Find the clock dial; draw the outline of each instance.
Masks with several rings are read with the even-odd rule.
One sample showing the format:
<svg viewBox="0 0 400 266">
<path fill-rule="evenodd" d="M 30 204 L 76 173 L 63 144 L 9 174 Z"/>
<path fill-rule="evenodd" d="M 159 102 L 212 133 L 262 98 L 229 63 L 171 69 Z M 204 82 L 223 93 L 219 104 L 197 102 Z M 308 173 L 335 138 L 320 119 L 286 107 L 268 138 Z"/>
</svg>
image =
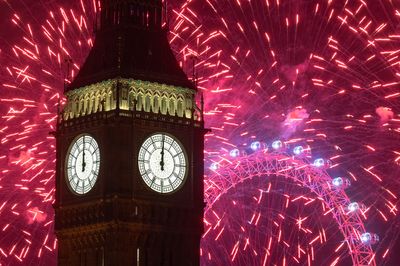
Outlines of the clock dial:
<svg viewBox="0 0 400 266">
<path fill-rule="evenodd" d="M 138 159 L 138 164 L 140 173 L 146 185 L 153 190 L 160 193 L 171 193 L 179 189 L 185 180 L 187 171 L 186 156 L 183 146 L 173 136 L 163 133 L 159 133 L 151 136 L 144 141 L 140 149 Z"/>
<path fill-rule="evenodd" d="M 68 152 L 66 165 L 67 169 L 67 182 L 71 190 L 76 193 L 82 195 L 88 193 L 92 189 L 96 182 L 99 173 L 100 163 L 100 151 L 97 143 L 95 139 L 89 135 L 85 134 L 78 137 L 71 145 Z"/>
</svg>

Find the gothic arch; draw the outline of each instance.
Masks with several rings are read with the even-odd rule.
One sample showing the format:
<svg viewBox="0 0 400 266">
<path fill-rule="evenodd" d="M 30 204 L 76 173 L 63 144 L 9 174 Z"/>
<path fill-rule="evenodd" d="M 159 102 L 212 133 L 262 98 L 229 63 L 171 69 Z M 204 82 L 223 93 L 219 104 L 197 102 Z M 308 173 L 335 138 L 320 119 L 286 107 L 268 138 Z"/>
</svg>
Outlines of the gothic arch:
<svg viewBox="0 0 400 266">
<path fill-rule="evenodd" d="M 184 111 L 184 107 L 183 102 L 185 101 L 181 98 L 183 97 L 179 97 L 177 101 L 177 107 L 176 109 L 178 117 L 183 117 Z"/>
<path fill-rule="evenodd" d="M 144 101 L 144 111 L 146 112 L 150 112 L 152 109 L 152 98 L 150 94 L 148 92 L 145 96 Z"/>
<path fill-rule="evenodd" d="M 158 113 L 160 110 L 160 95 L 157 93 L 154 94 L 153 103 L 153 108 L 152 110 L 154 113 Z"/>
<path fill-rule="evenodd" d="M 168 109 L 168 113 L 171 115 L 175 115 L 176 111 L 176 100 L 177 102 L 176 96 L 175 94 L 171 94 L 169 98 Z"/>
<path fill-rule="evenodd" d="M 165 114 L 163 115 L 167 114 L 168 104 L 168 100 L 166 99 L 168 99 L 166 95 L 163 95 L 161 98 L 161 104 L 160 108 L 161 114 Z"/>
<path fill-rule="evenodd" d="M 136 110 L 141 111 L 143 110 L 144 102 L 144 96 L 142 92 L 143 91 L 139 91 L 137 94 L 136 101 Z"/>
<path fill-rule="evenodd" d="M 137 106 L 134 106 L 136 102 L 136 95 L 134 90 L 133 89 L 129 91 L 128 96 L 128 110 L 135 110 L 133 109 Z"/>
</svg>

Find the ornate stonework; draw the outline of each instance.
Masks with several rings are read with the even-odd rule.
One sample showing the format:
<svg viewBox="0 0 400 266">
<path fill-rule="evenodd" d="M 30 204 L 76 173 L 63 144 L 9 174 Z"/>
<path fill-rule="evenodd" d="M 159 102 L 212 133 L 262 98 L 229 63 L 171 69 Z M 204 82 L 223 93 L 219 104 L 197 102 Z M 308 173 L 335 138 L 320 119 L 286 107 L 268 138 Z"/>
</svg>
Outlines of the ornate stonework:
<svg viewBox="0 0 400 266">
<path fill-rule="evenodd" d="M 104 111 L 111 111 L 116 109 L 130 111 L 139 111 L 157 114 L 176 116 L 181 118 L 192 119 L 197 121 L 201 119 L 201 111 L 195 103 L 195 91 L 190 89 L 151 82 L 129 79 L 113 79 L 94 84 L 70 91 L 66 93 L 67 103 L 63 111 L 63 120 L 68 120 Z"/>
</svg>

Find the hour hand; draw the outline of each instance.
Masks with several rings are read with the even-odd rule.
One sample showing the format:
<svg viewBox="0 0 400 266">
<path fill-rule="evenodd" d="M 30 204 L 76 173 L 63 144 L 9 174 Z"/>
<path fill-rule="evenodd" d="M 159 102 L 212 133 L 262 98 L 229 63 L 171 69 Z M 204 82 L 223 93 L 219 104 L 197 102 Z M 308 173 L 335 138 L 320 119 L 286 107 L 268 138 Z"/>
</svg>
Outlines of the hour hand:
<svg viewBox="0 0 400 266">
<path fill-rule="evenodd" d="M 161 171 L 164 171 L 164 163 L 163 156 L 163 152 L 161 152 L 161 157 L 162 155 L 160 163 L 161 168 Z"/>
<path fill-rule="evenodd" d="M 85 170 L 85 165 L 86 167 L 85 160 L 85 152 L 83 151 L 82 166 L 82 172 L 86 171 Z"/>
</svg>

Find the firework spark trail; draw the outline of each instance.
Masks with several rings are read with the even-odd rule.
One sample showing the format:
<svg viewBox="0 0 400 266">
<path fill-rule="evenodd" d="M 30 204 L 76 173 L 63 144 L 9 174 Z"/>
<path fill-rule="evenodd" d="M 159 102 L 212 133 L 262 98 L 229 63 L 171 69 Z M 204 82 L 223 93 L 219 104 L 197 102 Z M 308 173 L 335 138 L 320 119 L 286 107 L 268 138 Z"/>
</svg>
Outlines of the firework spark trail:
<svg viewBox="0 0 400 266">
<path fill-rule="evenodd" d="M 64 100 L 60 98 L 64 79 L 75 74 L 92 43 L 91 35 L 87 20 L 91 13 L 85 13 L 83 1 L 80 7 L 75 9 L 56 7 L 51 11 L 43 8 L 38 10 L 46 18 L 41 25 L 32 23 L 32 18 L 18 13 L 10 13 L 9 32 L 18 37 L 15 43 L 9 44 L 3 31 L 1 60 L 3 61 L 1 83 L 1 120 L 0 125 L 1 147 L 0 206 L 1 221 L 0 226 L 0 261 L 8 264 L 19 262 L 47 265 L 55 260 L 56 241 L 53 231 L 53 211 L 51 205 L 54 201 L 55 148 L 54 139 L 49 133 L 54 130 L 57 116 L 57 106 Z M 64 74 L 64 59 L 75 58 L 68 75 Z"/>
<path fill-rule="evenodd" d="M 202 5 L 197 1 L 188 1 L 174 9 L 176 21 L 171 42 L 188 66 L 193 55 L 197 57 L 198 86 L 207 94 L 207 117 L 213 132 L 207 137 L 207 152 L 209 163 L 225 161 L 229 151 L 237 147 L 248 148 L 252 140 L 270 141 L 280 138 L 291 144 L 308 144 L 312 148 L 314 156 L 330 158 L 332 166 L 329 172 L 334 176 L 347 176 L 353 183 L 350 194 L 354 200 L 363 201 L 368 207 L 366 213 L 369 227 L 381 233 L 382 239 L 377 249 L 377 258 L 386 259 L 399 233 L 382 230 L 399 223 L 398 206 L 400 187 L 397 177 L 399 170 L 399 84 L 399 37 L 397 27 L 399 19 L 399 3 L 378 3 L 374 1 L 272 1 L 209 1 Z"/>
<path fill-rule="evenodd" d="M 399 173 L 400 151 L 398 144 L 400 129 L 398 80 L 399 72 L 399 35 L 397 25 L 400 18 L 399 6 L 389 1 L 381 6 L 374 1 L 281 1 L 277 0 L 253 1 L 192 1 L 171 4 L 170 41 L 185 69 L 190 73 L 194 57 L 199 88 L 205 93 L 208 125 L 213 131 L 207 135 L 206 146 L 207 167 L 213 162 L 230 161 L 229 151 L 237 147 L 247 149 L 253 140 L 271 141 L 280 138 L 290 145 L 305 144 L 311 147 L 314 155 L 329 158 L 332 162 L 331 174 L 347 176 L 353 183 L 349 191 L 352 199 L 366 203 L 367 228 L 380 234 L 382 238 L 376 249 L 378 259 L 389 262 L 396 233 L 390 229 L 399 223 L 398 212 L 399 183 L 395 176 Z M 54 178 L 54 139 L 48 132 L 53 131 L 62 85 L 74 76 L 92 44 L 91 30 L 96 2 L 80 0 L 73 7 L 59 6 L 41 6 L 43 22 L 10 8 L 9 25 L 17 39 L 11 45 L 2 35 L 2 68 L 0 106 L 1 165 L 0 190 L 4 196 L 0 196 L 1 229 L 0 261 L 32 261 L 39 256 L 42 260 L 54 258 L 55 240 L 52 234 L 52 210 Z M 304 191 L 289 187 L 287 193 L 280 192 L 284 186 L 278 182 L 269 188 L 279 192 L 272 200 L 281 203 L 259 211 L 245 210 L 235 217 L 250 220 L 254 213 L 256 220 L 261 211 L 275 210 L 285 212 L 292 225 L 286 232 L 302 231 L 299 220 L 311 215 L 301 226 L 314 219 L 318 220 L 318 214 L 307 208 L 300 207 L 297 217 L 287 211 L 286 202 L 290 205 L 314 198 Z M 278 258 L 287 264 L 291 261 L 313 261 L 316 250 L 305 251 L 301 245 L 291 257 Z M 326 242 L 327 225 L 320 221 L 312 230 L 311 242 Z M 231 238 L 227 252 L 228 259 L 239 258 L 244 246 L 236 245 L 237 239 Z M 259 240 L 255 233 L 248 241 L 246 249 L 272 241 L 271 246 L 280 243 L 277 237 Z M 331 264 L 345 253 L 346 247 L 339 245 L 334 247 L 340 254 L 330 259 Z M 264 251 L 256 262 L 268 261 L 272 257 Z M 213 243 L 217 245 L 230 230 L 225 229 Z M 297 244 L 294 233 L 286 243 L 293 248 Z M 303 192 L 304 198 L 290 203 L 285 194 L 291 199 Z M 65 59 L 72 59 L 67 76 Z M 232 191 L 232 199 L 241 193 Z M 268 190 L 268 184 L 258 189 Z M 220 215 L 216 205 L 215 215 Z M 243 200 L 237 208 L 243 208 Z"/>
</svg>

